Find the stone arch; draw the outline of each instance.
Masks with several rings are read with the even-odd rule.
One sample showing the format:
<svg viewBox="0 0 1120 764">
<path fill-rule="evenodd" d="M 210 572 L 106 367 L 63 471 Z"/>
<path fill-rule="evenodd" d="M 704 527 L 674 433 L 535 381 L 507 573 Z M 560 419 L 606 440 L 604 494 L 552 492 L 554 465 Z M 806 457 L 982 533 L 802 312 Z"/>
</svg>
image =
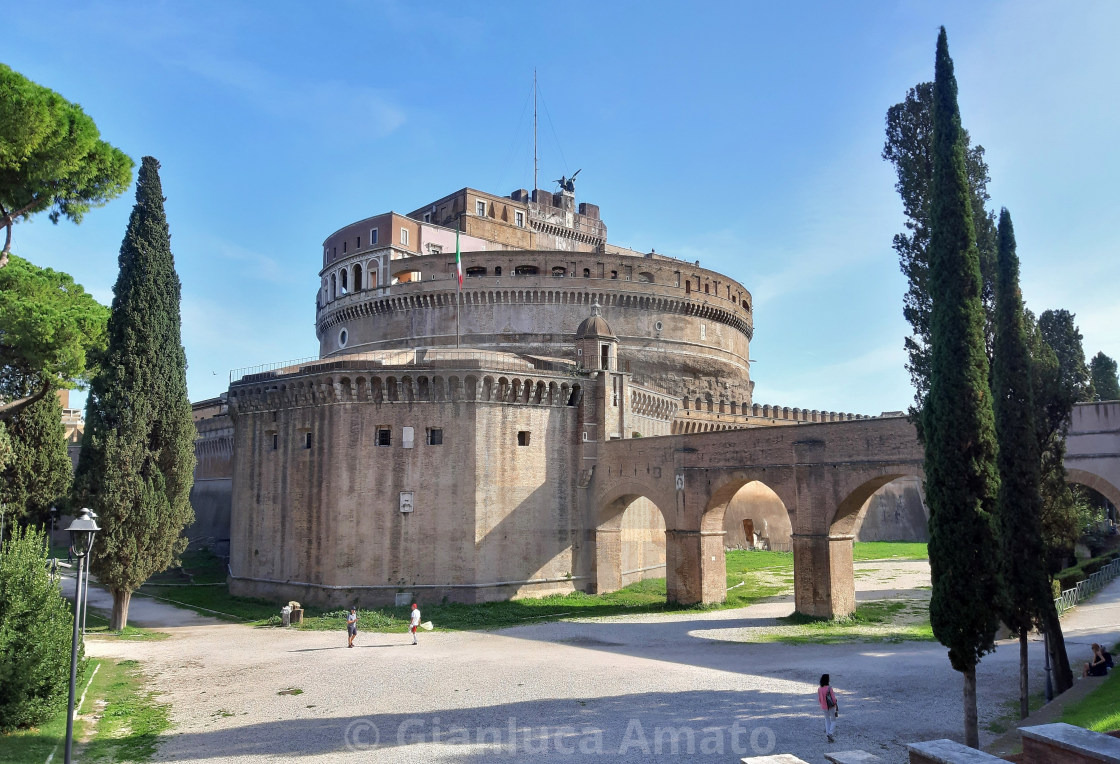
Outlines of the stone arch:
<svg viewBox="0 0 1120 764">
<path fill-rule="evenodd" d="M 637 484 L 629 483 L 619 487 L 608 497 L 599 503 L 595 533 L 595 568 L 597 593 L 611 592 L 645 578 L 659 578 L 664 576 L 668 579 L 676 577 L 676 571 L 667 568 L 667 529 L 669 520 L 661 506 L 650 496 L 647 488 Z"/>
<path fill-rule="evenodd" d="M 465 379 L 465 386 L 464 399 L 470 401 L 474 401 L 478 400 L 479 388 L 477 376 L 469 375 Z"/>
<path fill-rule="evenodd" d="M 871 476 L 861 470 L 850 479 L 856 484 L 846 487 L 841 487 L 837 494 L 844 497 L 837 505 L 828 525 L 827 531 L 830 536 L 850 536 L 853 532 L 864 508 L 873 494 L 884 486 L 900 478 L 911 476 L 923 476 L 919 469 L 908 470 L 894 467 Z M 826 530 L 822 527 L 819 531 Z"/>
<path fill-rule="evenodd" d="M 535 388 L 532 402 L 536 404 L 541 404 L 544 398 L 546 389 L 544 381 L 538 381 Z"/>
<path fill-rule="evenodd" d="M 381 404 L 384 400 L 384 386 L 383 381 L 380 377 L 376 376 L 371 379 L 371 388 L 370 392 L 372 401 L 377 404 Z"/>
<path fill-rule="evenodd" d="M 1067 467 L 1066 472 L 1067 481 L 1088 487 L 1101 494 L 1116 507 L 1120 508 L 1120 489 L 1103 476 L 1079 468 Z"/>
<path fill-rule="evenodd" d="M 494 384 L 495 384 L 493 378 L 489 376 L 485 376 L 482 382 L 480 400 L 484 401 L 488 401 L 492 400 Z"/>
<path fill-rule="evenodd" d="M 363 272 L 362 265 L 357 263 L 353 265 L 352 272 L 352 277 L 353 291 L 356 292 L 361 291 L 363 287 L 363 283 L 362 276 Z"/>
<path fill-rule="evenodd" d="M 425 376 L 420 376 L 417 380 L 417 398 L 422 401 L 429 401 L 433 400 L 429 378 Z"/>
</svg>

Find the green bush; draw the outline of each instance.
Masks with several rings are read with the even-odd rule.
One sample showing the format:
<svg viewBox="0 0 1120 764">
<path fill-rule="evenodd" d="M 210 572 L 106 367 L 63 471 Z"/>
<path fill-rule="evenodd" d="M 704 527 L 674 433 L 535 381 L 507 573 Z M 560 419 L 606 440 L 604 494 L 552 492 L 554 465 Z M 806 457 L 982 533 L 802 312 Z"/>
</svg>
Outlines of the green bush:
<svg viewBox="0 0 1120 764">
<path fill-rule="evenodd" d="M 1087 577 L 1101 570 L 1107 562 L 1100 559 L 1095 559 L 1087 562 L 1081 567 L 1086 577 Z"/>
<path fill-rule="evenodd" d="M 48 719 L 66 705 L 69 686 L 70 654 L 73 622 L 68 603 L 62 597 L 48 570 L 44 534 L 36 529 L 22 529 L 16 526 L 0 557 L 0 732 L 36 725 Z"/>
<path fill-rule="evenodd" d="M 1057 579 L 1059 583 L 1061 591 L 1071 589 L 1076 587 L 1077 583 L 1085 578 L 1084 574 L 1079 570 L 1075 570 L 1074 572 L 1070 572 L 1059 575 Z"/>
<path fill-rule="evenodd" d="M 1061 595 L 1062 589 L 1059 580 L 1052 580 L 1051 583 L 1052 594 L 1053 598 L 1058 599 Z"/>
</svg>

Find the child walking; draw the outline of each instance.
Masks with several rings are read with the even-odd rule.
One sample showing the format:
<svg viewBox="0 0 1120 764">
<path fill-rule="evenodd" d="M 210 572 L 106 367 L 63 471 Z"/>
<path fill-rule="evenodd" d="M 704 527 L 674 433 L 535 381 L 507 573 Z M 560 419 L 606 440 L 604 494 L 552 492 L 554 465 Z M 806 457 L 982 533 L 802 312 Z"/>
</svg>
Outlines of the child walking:
<svg viewBox="0 0 1120 764">
<path fill-rule="evenodd" d="M 354 648 L 354 641 L 357 631 L 357 622 L 358 618 L 355 607 L 352 607 L 348 613 L 347 620 L 348 648 Z"/>
<path fill-rule="evenodd" d="M 410 629 L 413 639 L 412 645 L 418 644 L 416 636 L 417 628 L 419 627 L 421 619 L 421 613 L 416 603 L 412 603 L 412 607 L 410 623 Z"/>
<path fill-rule="evenodd" d="M 828 742 L 834 742 L 834 737 L 836 722 L 838 715 L 838 703 L 833 689 L 830 685 L 830 676 L 826 673 L 821 676 L 818 691 L 818 701 L 825 718 L 825 731 Z"/>
</svg>

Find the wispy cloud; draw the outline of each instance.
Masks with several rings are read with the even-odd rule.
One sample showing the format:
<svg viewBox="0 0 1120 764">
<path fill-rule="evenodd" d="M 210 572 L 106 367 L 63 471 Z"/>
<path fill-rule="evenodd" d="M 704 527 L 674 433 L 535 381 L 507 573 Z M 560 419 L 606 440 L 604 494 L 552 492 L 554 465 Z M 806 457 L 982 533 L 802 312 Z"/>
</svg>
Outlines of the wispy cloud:
<svg viewBox="0 0 1120 764">
<path fill-rule="evenodd" d="M 308 283 L 307 275 L 304 271 L 295 272 L 272 257 L 217 237 L 204 237 L 199 244 L 199 248 L 208 249 L 219 259 L 224 261 L 231 267 L 236 267 L 241 275 L 254 281 L 263 281 L 276 284 L 304 285 Z"/>
</svg>

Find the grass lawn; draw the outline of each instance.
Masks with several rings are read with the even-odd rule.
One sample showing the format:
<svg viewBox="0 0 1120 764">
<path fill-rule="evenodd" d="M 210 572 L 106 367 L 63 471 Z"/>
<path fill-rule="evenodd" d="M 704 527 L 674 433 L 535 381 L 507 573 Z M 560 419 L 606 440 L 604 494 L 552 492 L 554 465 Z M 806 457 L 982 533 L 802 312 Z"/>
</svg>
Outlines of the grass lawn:
<svg viewBox="0 0 1120 764">
<path fill-rule="evenodd" d="M 856 542 L 853 546 L 854 559 L 858 561 L 865 560 L 897 559 L 916 560 L 923 560 L 928 559 L 927 543 L 922 542 Z"/>
<path fill-rule="evenodd" d="M 1120 674 L 1114 669 L 1103 681 L 1099 687 L 1079 701 L 1064 708 L 1060 721 L 1098 732 L 1108 732 L 1120 729 Z M 1117 653 L 1120 643 L 1112 648 L 1112 652 Z"/>
<path fill-rule="evenodd" d="M 648 579 L 608 594 L 590 595 L 579 592 L 542 598 L 468 605 L 421 602 L 424 619 L 434 621 L 441 630 L 496 629 L 540 621 L 631 614 L 720 609 L 744 607 L 767 597 L 788 593 L 793 587 L 793 556 L 792 552 L 752 551 L 731 551 L 726 554 L 728 601 L 718 605 L 685 607 L 667 604 L 665 579 Z M 206 550 L 184 554 L 182 569 L 155 576 L 133 596 L 150 596 L 194 609 L 206 615 L 260 625 L 279 625 L 279 603 L 231 596 L 226 586 L 226 569 L 222 561 Z M 925 543 L 869 542 L 855 544 L 855 559 L 926 559 Z M 359 612 L 359 630 L 402 633 L 407 630 L 409 608 L 384 607 Z M 346 611 L 308 607 L 300 629 L 344 631 Z"/>
<path fill-rule="evenodd" d="M 156 692 L 147 689 L 137 661 L 105 659 L 91 686 L 81 710 L 82 714 L 100 714 L 91 738 L 83 741 L 83 746 L 76 758 L 83 762 L 148 762 L 154 756 L 159 735 L 170 727 L 169 706 L 158 702 Z"/>
</svg>

